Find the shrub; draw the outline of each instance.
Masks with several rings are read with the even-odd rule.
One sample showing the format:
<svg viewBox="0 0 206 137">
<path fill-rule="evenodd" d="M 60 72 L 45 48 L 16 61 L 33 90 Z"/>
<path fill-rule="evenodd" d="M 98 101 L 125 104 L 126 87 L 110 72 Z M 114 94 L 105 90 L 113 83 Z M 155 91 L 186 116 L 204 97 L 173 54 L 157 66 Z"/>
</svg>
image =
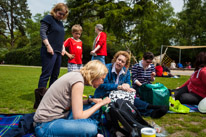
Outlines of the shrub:
<svg viewBox="0 0 206 137">
<path fill-rule="evenodd" d="M 32 65 L 39 66 L 41 65 L 40 52 L 40 46 L 35 46 L 37 47 L 25 47 L 20 49 L 16 49 L 9 52 L 5 55 L 5 61 L 7 64 L 11 64 L 28 65 Z"/>
</svg>

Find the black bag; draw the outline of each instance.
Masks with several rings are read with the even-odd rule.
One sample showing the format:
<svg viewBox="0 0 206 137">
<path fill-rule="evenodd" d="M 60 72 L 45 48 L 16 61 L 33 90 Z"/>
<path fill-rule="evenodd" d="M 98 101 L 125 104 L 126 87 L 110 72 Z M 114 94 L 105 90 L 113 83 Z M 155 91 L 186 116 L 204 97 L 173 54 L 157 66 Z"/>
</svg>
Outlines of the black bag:
<svg viewBox="0 0 206 137">
<path fill-rule="evenodd" d="M 145 127 L 151 127 L 142 117 L 139 112 L 133 104 L 131 104 L 131 101 L 119 99 L 115 101 L 117 102 L 111 102 L 109 105 L 109 112 L 105 112 L 105 116 L 107 121 L 107 127 L 110 131 L 111 136 L 116 136 L 116 132 L 118 131 L 122 133 L 126 136 L 136 137 L 140 137 L 141 135 L 141 129 Z M 120 124 L 121 122 L 121 126 Z"/>
</svg>

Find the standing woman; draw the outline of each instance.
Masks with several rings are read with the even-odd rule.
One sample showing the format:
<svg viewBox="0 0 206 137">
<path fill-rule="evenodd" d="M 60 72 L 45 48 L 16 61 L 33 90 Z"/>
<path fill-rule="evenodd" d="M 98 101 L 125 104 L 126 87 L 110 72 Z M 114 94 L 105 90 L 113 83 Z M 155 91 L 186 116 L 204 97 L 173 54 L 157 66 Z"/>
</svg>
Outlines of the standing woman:
<svg viewBox="0 0 206 137">
<path fill-rule="evenodd" d="M 84 89 L 84 85 L 91 85 L 96 88 L 103 83 L 108 71 L 105 65 L 101 62 L 97 60 L 89 62 L 83 67 L 79 70 L 77 70 L 67 73 L 54 82 L 43 97 L 43 98 L 34 116 L 34 120 L 35 132 L 37 137 L 87 137 L 96 136 L 98 132 L 98 122 L 93 114 L 104 105 L 110 103 L 110 99 L 108 97 L 103 100 L 101 99 L 90 98 L 87 100 L 83 100 L 82 97 Z M 96 104 L 89 104 L 93 102 Z"/>
<path fill-rule="evenodd" d="M 42 72 L 39 80 L 38 87 L 39 88 L 46 88 L 48 81 L 50 77 L 50 81 L 49 86 L 51 86 L 53 82 L 57 79 L 59 74 L 61 63 L 61 56 L 65 54 L 65 49 L 63 45 L 65 32 L 64 31 L 64 27 L 62 21 L 66 19 L 68 15 L 68 8 L 66 4 L 62 3 L 58 3 L 58 4 L 54 6 L 50 13 L 52 15 L 47 15 L 39 22 L 41 22 L 40 33 L 42 40 L 41 54 L 42 66 Z"/>
</svg>

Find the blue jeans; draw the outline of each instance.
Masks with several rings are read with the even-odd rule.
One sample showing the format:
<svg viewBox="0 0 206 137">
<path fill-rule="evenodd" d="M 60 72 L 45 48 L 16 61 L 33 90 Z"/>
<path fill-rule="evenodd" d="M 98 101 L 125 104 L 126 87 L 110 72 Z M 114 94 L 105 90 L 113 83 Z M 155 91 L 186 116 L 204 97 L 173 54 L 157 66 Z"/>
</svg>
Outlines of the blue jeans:
<svg viewBox="0 0 206 137">
<path fill-rule="evenodd" d="M 137 97 L 136 97 L 134 101 L 134 105 L 139 111 L 141 115 L 146 116 L 150 116 L 150 115 L 153 110 L 154 109 L 147 109 L 147 108 L 149 104 L 149 103 L 146 102 L 141 100 Z"/>
<path fill-rule="evenodd" d="M 46 47 L 42 47 L 41 50 L 42 69 L 42 73 L 41 73 L 39 81 L 38 88 L 45 87 L 46 89 L 47 83 L 50 77 L 50 81 L 49 86 L 51 86 L 53 82 L 55 82 L 57 79 L 59 75 L 61 65 L 61 61 L 62 57 L 60 53 L 58 52 L 54 52 L 54 55 L 52 55 L 49 53 L 47 51 Z"/>
<path fill-rule="evenodd" d="M 52 121 L 41 123 L 37 123 L 37 125 L 35 128 L 35 132 L 37 137 L 92 137 L 97 135 L 98 131 L 98 126 L 99 122 L 95 119 L 95 115 L 99 112 L 97 112 L 90 117 L 91 118 L 85 119 L 80 119 L 74 120 L 71 112 L 66 119 L 57 119 Z M 90 108 L 88 107 L 92 107 L 89 105 L 85 105 L 84 108 L 84 110 Z"/>
<path fill-rule="evenodd" d="M 90 60 L 98 60 L 102 62 L 104 65 L 105 63 L 105 56 L 92 56 L 92 59 Z"/>
</svg>

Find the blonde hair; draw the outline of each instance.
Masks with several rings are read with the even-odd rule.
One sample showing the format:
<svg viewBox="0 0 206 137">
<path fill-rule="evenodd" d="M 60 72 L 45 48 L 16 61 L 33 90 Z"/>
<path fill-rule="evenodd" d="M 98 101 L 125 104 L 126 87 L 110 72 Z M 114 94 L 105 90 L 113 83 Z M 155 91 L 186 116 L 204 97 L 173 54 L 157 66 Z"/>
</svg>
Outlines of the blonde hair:
<svg viewBox="0 0 206 137">
<path fill-rule="evenodd" d="M 75 24 L 74 26 L 73 24 L 71 31 L 72 29 L 72 33 L 80 31 L 82 34 L 83 29 L 82 28 L 79 24 Z"/>
<path fill-rule="evenodd" d="M 130 65 L 130 56 L 128 52 L 126 51 L 118 51 L 114 56 L 112 60 L 113 65 L 114 64 L 119 56 L 122 55 L 126 57 L 126 65 L 125 63 L 126 70 L 126 72 Z"/>
<path fill-rule="evenodd" d="M 96 79 L 100 78 L 106 75 L 107 75 L 108 71 L 107 67 L 101 62 L 98 60 L 92 60 L 94 61 L 89 61 L 85 66 L 80 69 L 80 72 L 83 76 L 86 84 L 87 82 L 90 85 L 92 85 L 92 81 Z"/>
<path fill-rule="evenodd" d="M 62 3 L 59 3 L 55 5 L 50 12 L 51 15 L 56 18 L 57 14 L 56 16 L 58 10 L 59 11 L 65 12 L 65 17 L 64 15 L 63 20 L 65 20 L 69 14 L 69 10 L 66 4 Z"/>
</svg>

